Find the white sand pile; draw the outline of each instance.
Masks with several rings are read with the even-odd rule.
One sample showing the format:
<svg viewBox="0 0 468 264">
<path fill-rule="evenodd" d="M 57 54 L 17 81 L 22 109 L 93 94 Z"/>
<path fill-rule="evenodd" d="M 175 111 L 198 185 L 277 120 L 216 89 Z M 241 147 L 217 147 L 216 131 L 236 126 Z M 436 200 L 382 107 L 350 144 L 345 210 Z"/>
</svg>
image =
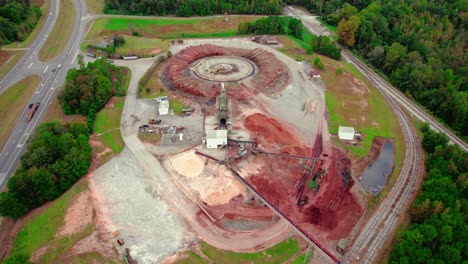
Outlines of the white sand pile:
<svg viewBox="0 0 468 264">
<path fill-rule="evenodd" d="M 190 184 L 191 188 L 199 193 L 201 199 L 210 205 L 215 205 L 226 204 L 233 198 L 240 194 L 244 194 L 245 190 L 241 183 L 237 181 L 225 167 L 220 165 L 215 165 L 217 166 L 216 171 L 217 171 L 216 175 L 212 176 L 204 176 L 198 177 L 191 179 Z"/>
<path fill-rule="evenodd" d="M 192 178 L 196 177 L 200 175 L 204 167 L 204 163 L 203 159 L 199 156 L 195 154 L 193 150 L 186 152 L 182 153 L 173 158 L 172 163 L 173 168 L 180 174 L 188 178 Z"/>
</svg>

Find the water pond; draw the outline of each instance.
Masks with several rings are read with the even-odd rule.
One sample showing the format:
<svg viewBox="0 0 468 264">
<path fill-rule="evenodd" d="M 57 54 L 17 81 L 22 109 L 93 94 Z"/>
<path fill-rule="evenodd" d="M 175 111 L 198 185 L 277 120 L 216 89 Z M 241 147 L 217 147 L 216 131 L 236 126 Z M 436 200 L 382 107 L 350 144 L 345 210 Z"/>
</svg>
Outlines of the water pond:
<svg viewBox="0 0 468 264">
<path fill-rule="evenodd" d="M 382 189 L 386 183 L 388 177 L 391 173 L 393 169 L 394 163 L 394 147 L 391 141 L 387 141 L 384 146 L 380 154 L 377 159 L 363 174 L 361 183 L 365 190 L 370 191 L 373 195 L 377 195 Z"/>
</svg>

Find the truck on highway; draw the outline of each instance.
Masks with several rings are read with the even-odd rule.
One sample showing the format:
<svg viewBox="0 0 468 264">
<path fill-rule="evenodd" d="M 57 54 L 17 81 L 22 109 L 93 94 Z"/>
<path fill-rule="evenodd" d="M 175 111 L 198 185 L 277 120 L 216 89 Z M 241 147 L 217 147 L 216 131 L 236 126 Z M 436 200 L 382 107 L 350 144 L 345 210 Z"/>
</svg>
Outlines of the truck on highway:
<svg viewBox="0 0 468 264">
<path fill-rule="evenodd" d="M 33 103 L 29 105 L 29 109 L 30 109 L 28 113 L 26 118 L 28 122 L 32 119 L 35 113 L 39 107 L 40 103 L 38 102 L 34 103 Z"/>
</svg>

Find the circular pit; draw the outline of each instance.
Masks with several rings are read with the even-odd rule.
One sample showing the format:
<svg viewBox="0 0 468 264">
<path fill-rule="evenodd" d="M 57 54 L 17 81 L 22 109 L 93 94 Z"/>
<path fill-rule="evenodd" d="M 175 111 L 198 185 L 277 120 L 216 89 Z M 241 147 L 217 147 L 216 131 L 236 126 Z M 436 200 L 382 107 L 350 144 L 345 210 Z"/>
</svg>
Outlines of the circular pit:
<svg viewBox="0 0 468 264">
<path fill-rule="evenodd" d="M 225 82 L 238 81 L 246 78 L 250 76 L 255 73 L 255 64 L 251 61 L 247 59 L 241 57 L 233 56 L 214 56 L 210 57 L 207 57 L 194 61 L 191 68 L 193 73 L 198 77 L 202 79 L 214 82 Z"/>
</svg>

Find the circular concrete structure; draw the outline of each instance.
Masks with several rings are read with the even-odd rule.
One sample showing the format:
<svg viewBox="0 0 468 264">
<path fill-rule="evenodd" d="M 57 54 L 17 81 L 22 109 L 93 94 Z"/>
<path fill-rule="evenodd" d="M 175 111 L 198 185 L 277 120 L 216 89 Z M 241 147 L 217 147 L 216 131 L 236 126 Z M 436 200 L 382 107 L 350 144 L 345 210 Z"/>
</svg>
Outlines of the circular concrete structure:
<svg viewBox="0 0 468 264">
<path fill-rule="evenodd" d="M 197 60 L 192 63 L 191 68 L 194 74 L 198 77 L 202 79 L 214 82 L 225 82 L 238 81 L 246 78 L 250 76 L 255 73 L 255 64 L 251 61 L 242 57 L 234 56 L 210 56 L 212 57 L 207 57 Z"/>
</svg>

